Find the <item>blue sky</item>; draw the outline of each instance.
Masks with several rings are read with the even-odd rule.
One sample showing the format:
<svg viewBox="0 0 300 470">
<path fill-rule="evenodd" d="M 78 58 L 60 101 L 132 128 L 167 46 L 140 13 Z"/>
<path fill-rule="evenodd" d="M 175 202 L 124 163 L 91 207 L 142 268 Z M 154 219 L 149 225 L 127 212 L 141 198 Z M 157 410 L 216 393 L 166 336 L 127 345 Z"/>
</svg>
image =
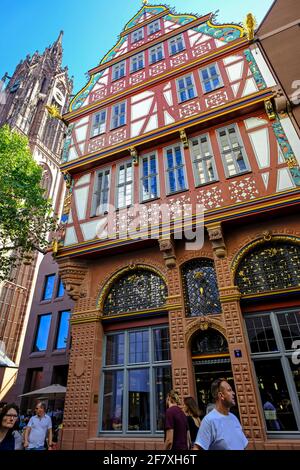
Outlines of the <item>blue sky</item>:
<svg viewBox="0 0 300 470">
<path fill-rule="evenodd" d="M 37 50 L 41 52 L 58 37 L 60 29 L 64 30 L 64 36 L 63 40 L 64 54 L 63 65 L 68 65 L 70 74 L 74 76 L 74 93 L 78 92 L 87 82 L 85 73 L 99 63 L 102 58 L 117 41 L 118 35 L 126 24 L 136 13 L 142 5 L 142 0 L 41 0 L 0 0 L 1 35 L 0 48 L 0 78 L 7 72 L 12 74 L 16 65 L 28 54 L 32 54 Z M 262 20 L 274 0 L 170 0 L 165 3 L 173 7 L 179 13 L 195 13 L 202 15 L 219 10 L 218 22 L 241 22 L 249 11 L 256 16 L 258 23 Z M 165 2 L 153 0 L 149 4 L 157 5 Z"/>
</svg>

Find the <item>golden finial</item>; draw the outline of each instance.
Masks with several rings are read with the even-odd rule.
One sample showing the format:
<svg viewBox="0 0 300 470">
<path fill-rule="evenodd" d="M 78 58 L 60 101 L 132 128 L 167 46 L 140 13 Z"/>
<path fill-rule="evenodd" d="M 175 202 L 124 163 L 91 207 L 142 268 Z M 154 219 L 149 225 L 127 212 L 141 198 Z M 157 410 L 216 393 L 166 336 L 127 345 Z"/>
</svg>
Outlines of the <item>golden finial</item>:
<svg viewBox="0 0 300 470">
<path fill-rule="evenodd" d="M 254 38 L 254 32 L 256 25 L 257 27 L 257 23 L 256 19 L 252 13 L 248 13 L 244 21 L 243 22 L 243 26 L 247 36 L 248 40 L 253 40 Z"/>
<path fill-rule="evenodd" d="M 147 5 L 148 4 L 148 0 L 143 0 L 142 4 L 143 2 L 143 5 Z"/>
</svg>

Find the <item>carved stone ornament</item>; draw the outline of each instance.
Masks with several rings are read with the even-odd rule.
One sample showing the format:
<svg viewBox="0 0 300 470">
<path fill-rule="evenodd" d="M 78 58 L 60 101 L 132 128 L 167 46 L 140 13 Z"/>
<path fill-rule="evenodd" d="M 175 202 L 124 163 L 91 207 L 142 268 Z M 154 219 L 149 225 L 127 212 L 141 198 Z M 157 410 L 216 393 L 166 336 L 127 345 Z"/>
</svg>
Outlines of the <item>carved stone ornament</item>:
<svg viewBox="0 0 300 470">
<path fill-rule="evenodd" d="M 77 357 L 75 360 L 74 369 L 74 375 L 77 377 L 79 377 L 83 375 L 85 370 L 86 365 L 86 361 L 84 357 L 82 355 L 81 357 Z"/>
<path fill-rule="evenodd" d="M 76 301 L 80 298 L 84 296 L 82 289 L 84 280 L 88 270 L 87 264 L 85 262 L 76 260 L 65 259 L 63 260 L 58 260 L 59 269 L 59 273 L 66 291 L 71 298 Z"/>
<path fill-rule="evenodd" d="M 288 110 L 288 103 L 287 99 L 284 94 L 281 88 L 278 87 L 276 90 L 276 93 L 273 99 L 274 105 L 275 110 L 277 114 L 278 114 L 282 117 L 287 114 Z"/>
<path fill-rule="evenodd" d="M 209 236 L 210 241 L 212 242 L 212 246 L 215 254 L 218 258 L 224 258 L 226 255 L 226 248 L 225 243 L 223 237 L 221 225 L 219 224 L 220 225 L 215 225 L 209 226 L 208 224 L 207 228 Z"/>
<path fill-rule="evenodd" d="M 159 241 L 158 239 L 160 249 L 163 253 L 163 255 L 165 262 L 167 268 L 172 268 L 176 266 L 176 257 L 173 243 L 171 239 L 160 239 Z"/>
<path fill-rule="evenodd" d="M 183 129 L 181 130 L 180 131 L 180 138 L 184 148 L 189 148 L 189 144 L 188 139 L 186 133 L 187 132 Z"/>
<path fill-rule="evenodd" d="M 134 165 L 138 165 L 138 153 L 135 147 L 132 147 L 129 149 L 132 160 L 132 164 Z"/>
</svg>

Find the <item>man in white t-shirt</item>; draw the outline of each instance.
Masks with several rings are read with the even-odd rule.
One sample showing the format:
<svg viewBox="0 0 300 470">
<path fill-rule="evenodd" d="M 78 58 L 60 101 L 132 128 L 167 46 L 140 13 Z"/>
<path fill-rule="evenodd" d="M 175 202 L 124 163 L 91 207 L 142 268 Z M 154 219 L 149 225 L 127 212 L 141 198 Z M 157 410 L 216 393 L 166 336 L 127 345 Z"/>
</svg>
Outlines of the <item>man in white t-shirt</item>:
<svg viewBox="0 0 300 470">
<path fill-rule="evenodd" d="M 230 413 L 230 409 L 235 405 L 235 393 L 227 381 L 224 378 L 215 380 L 212 384 L 211 389 L 212 395 L 215 401 L 215 408 L 206 415 L 202 421 L 196 438 L 193 450 L 243 450 L 248 446 L 248 441 L 244 434 L 240 423 L 234 414 Z"/>
<path fill-rule="evenodd" d="M 36 416 L 31 417 L 25 430 L 24 439 L 24 448 L 28 450 L 45 450 L 45 440 L 48 433 L 48 447 L 52 448 L 52 422 L 50 417 L 46 413 L 46 407 L 44 403 L 38 402 L 35 408 Z"/>
</svg>

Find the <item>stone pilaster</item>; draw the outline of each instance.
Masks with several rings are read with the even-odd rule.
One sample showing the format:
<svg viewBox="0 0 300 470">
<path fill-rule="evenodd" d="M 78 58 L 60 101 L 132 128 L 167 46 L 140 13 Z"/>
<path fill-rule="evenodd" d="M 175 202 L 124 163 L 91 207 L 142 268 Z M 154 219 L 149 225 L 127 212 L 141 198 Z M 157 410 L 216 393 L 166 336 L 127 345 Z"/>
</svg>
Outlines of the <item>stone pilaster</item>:
<svg viewBox="0 0 300 470">
<path fill-rule="evenodd" d="M 255 378 L 251 363 L 250 355 L 245 341 L 247 333 L 244 331 L 242 314 L 240 306 L 240 293 L 238 288 L 232 282 L 228 257 L 220 258 L 214 252 L 216 270 L 222 307 L 222 318 L 226 333 L 229 349 L 234 380 L 237 396 L 242 426 L 248 438 L 258 441 L 265 439 L 265 432 L 258 406 L 258 398 L 256 393 Z"/>
<path fill-rule="evenodd" d="M 167 276 L 168 287 L 169 289 L 168 306 L 170 307 L 169 312 L 170 347 L 171 351 L 172 367 L 173 388 L 177 390 L 182 398 L 190 394 L 191 390 L 190 380 L 191 374 L 191 366 L 187 349 L 187 345 L 185 341 L 185 329 L 186 319 L 185 319 L 182 293 L 180 275 L 180 268 L 175 262 L 173 268 L 168 269 Z"/>
<path fill-rule="evenodd" d="M 72 346 L 70 356 L 67 390 L 65 403 L 64 424 L 62 447 L 64 449 L 85 449 L 87 439 L 96 435 L 98 426 L 99 388 L 103 334 L 100 312 L 96 309 L 87 311 L 77 312 L 72 315 L 71 322 L 71 328 Z"/>
</svg>

